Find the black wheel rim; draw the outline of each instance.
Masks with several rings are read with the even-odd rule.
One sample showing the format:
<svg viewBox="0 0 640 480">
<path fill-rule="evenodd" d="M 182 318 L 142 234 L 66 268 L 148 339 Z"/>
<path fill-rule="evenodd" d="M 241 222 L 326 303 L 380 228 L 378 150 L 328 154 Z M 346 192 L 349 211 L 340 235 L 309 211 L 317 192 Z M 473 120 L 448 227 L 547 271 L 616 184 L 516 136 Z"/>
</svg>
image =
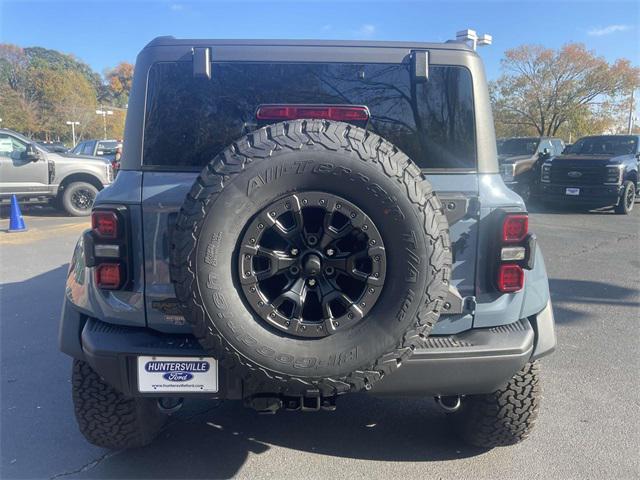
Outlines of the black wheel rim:
<svg viewBox="0 0 640 480">
<path fill-rule="evenodd" d="M 93 205 L 95 199 L 95 195 L 91 190 L 83 188 L 74 190 L 71 196 L 71 202 L 74 207 L 79 210 L 86 210 L 90 209 Z"/>
<path fill-rule="evenodd" d="M 358 207 L 338 196 L 319 192 L 306 192 L 289 195 L 271 204 L 255 216 L 241 239 L 238 255 L 238 272 L 243 293 L 254 311 L 269 324 L 294 336 L 307 337 L 324 337 L 351 327 L 362 320 L 373 307 L 380 295 L 384 284 L 386 269 L 386 255 L 381 235 L 371 219 Z"/>
<path fill-rule="evenodd" d="M 627 190 L 625 197 L 625 201 L 627 210 L 632 210 L 635 199 L 635 190 L 633 187 L 629 187 Z"/>
</svg>

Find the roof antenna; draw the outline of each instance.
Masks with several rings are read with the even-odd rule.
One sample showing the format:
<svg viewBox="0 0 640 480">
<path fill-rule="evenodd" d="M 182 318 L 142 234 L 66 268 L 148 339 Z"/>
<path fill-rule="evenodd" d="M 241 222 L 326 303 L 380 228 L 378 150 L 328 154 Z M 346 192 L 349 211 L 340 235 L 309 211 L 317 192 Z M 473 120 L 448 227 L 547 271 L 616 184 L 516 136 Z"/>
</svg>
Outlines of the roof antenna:
<svg viewBox="0 0 640 480">
<path fill-rule="evenodd" d="M 475 51 L 478 47 L 487 46 L 492 44 L 492 35 L 488 34 L 484 34 L 479 37 L 475 30 L 470 29 L 462 30 L 456 33 L 456 41 L 467 43 Z"/>
</svg>

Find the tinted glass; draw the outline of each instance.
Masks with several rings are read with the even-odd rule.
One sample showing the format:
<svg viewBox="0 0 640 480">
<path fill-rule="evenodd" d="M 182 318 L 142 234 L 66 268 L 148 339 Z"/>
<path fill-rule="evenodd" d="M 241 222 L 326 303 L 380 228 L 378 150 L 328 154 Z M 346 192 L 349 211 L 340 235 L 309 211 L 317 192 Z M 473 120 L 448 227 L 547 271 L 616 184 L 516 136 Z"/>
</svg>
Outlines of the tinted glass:
<svg viewBox="0 0 640 480">
<path fill-rule="evenodd" d="M 503 155 L 532 155 L 536 152 L 539 143 L 539 139 L 525 138 L 512 138 L 499 141 L 498 144 L 498 154 Z"/>
<path fill-rule="evenodd" d="M 90 142 L 86 142 L 83 148 L 82 153 L 85 155 L 93 155 L 94 151 L 95 141 L 88 141 Z"/>
<path fill-rule="evenodd" d="M 98 147 L 97 149 L 98 151 L 103 153 L 104 154 L 115 154 L 118 144 L 118 142 L 114 141 L 102 141 L 98 143 Z"/>
<path fill-rule="evenodd" d="M 631 136 L 598 136 L 596 137 L 586 137 L 579 140 L 570 148 L 569 153 L 587 155 L 617 155 L 634 154 L 637 150 L 637 137 Z"/>
<path fill-rule="evenodd" d="M 256 127 L 255 113 L 259 105 L 274 103 L 309 104 L 351 104 L 368 106 L 372 115 L 367 128 L 395 144 L 423 168 L 475 168 L 474 114 L 471 75 L 466 69 L 460 67 L 430 66 L 428 82 L 412 85 L 409 64 L 289 64 L 229 63 L 213 64 L 211 80 L 193 78 L 191 63 L 160 63 L 153 66 L 149 75 L 144 144 L 144 165 L 180 167 L 201 167 L 232 142 Z"/>
</svg>

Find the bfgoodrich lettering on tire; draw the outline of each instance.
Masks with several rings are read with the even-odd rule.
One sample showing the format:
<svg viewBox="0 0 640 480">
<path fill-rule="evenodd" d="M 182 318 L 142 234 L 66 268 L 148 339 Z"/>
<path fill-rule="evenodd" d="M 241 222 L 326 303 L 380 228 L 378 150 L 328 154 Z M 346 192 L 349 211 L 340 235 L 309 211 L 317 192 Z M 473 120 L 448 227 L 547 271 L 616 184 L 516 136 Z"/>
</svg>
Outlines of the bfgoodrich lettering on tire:
<svg viewBox="0 0 640 480">
<path fill-rule="evenodd" d="M 451 260 L 448 226 L 437 197 L 416 166 L 392 144 L 367 131 L 344 123 L 309 120 L 302 120 L 267 126 L 235 142 L 210 162 L 197 178 L 180 211 L 172 237 L 171 276 L 185 315 L 205 348 L 244 378 L 247 389 L 296 394 L 315 389 L 327 396 L 370 387 L 375 381 L 397 369 L 422 342 L 438 318 L 448 288 Z"/>
</svg>

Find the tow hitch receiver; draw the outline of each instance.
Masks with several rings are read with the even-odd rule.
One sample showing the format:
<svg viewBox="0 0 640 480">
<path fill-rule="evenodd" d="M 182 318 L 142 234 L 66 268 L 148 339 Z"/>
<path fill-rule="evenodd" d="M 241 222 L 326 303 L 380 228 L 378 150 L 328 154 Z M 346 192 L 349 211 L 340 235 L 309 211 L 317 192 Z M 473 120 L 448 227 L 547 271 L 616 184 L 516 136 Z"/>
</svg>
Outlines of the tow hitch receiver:
<svg viewBox="0 0 640 480">
<path fill-rule="evenodd" d="M 308 392 L 304 395 L 294 396 L 277 396 L 266 394 L 257 394 L 245 399 L 245 405 L 254 409 L 262 414 L 274 414 L 282 408 L 288 411 L 294 411 L 313 412 L 322 410 L 329 411 L 334 411 L 336 408 L 336 396 L 328 397 L 323 397 L 317 392 Z"/>
</svg>

